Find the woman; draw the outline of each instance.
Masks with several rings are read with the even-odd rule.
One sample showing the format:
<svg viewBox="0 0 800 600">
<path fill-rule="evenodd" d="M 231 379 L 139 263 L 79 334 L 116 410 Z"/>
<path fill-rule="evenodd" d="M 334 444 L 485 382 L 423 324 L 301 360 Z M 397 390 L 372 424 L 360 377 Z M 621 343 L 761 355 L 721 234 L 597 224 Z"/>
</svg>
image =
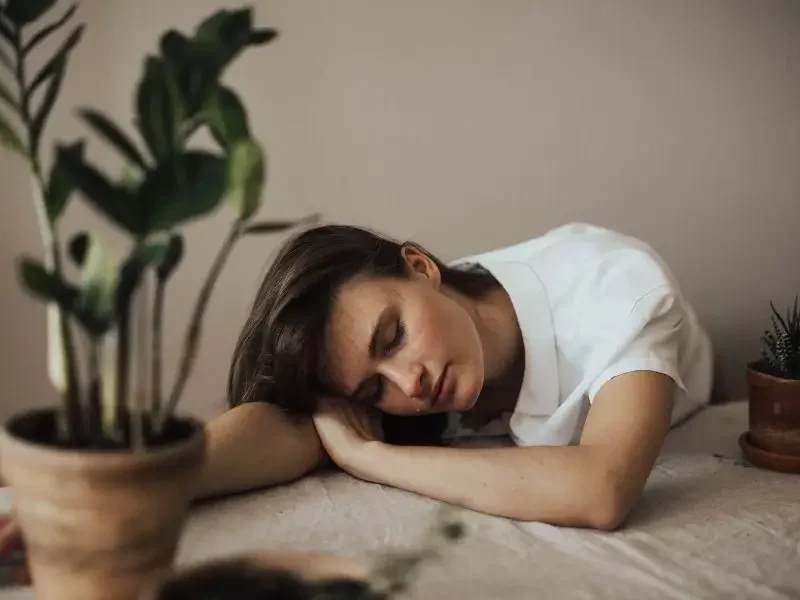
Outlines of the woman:
<svg viewBox="0 0 800 600">
<path fill-rule="evenodd" d="M 354 476 L 508 518 L 611 530 L 620 525 L 640 496 L 669 428 L 710 401 L 714 368 L 710 342 L 668 268 L 650 247 L 635 239 L 592 225 L 572 224 L 512 246 L 445 265 L 415 243 L 400 244 L 355 227 L 325 226 L 305 231 L 284 245 L 265 277 L 235 349 L 229 380 L 229 410 L 208 424 L 208 462 L 196 497 L 203 498 L 288 482 L 332 462 Z M 508 433 L 513 447 L 463 448 L 451 444 L 456 437 Z M 18 536 L 11 523 L 0 536 L 7 543 Z"/>
<path fill-rule="evenodd" d="M 621 524 L 641 494 L 669 427 L 711 401 L 713 364 L 710 342 L 668 268 L 650 247 L 635 239 L 592 225 L 572 224 L 526 242 L 445 265 L 415 243 L 399 244 L 356 227 L 326 226 L 306 231 L 286 243 L 267 273 L 235 349 L 229 382 L 230 410 L 209 425 L 209 462 L 199 497 L 285 482 L 297 478 L 330 461 L 356 477 L 508 518 L 611 530 Z M 511 447 L 455 447 L 455 437 L 507 432 L 515 444 Z"/>
</svg>

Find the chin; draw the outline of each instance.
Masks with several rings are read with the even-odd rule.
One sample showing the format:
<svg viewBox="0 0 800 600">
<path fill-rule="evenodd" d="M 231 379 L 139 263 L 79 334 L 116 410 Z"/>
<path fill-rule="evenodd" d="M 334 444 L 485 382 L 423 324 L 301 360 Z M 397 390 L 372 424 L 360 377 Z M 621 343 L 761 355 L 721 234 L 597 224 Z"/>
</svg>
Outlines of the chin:
<svg viewBox="0 0 800 600">
<path fill-rule="evenodd" d="M 453 398 L 452 405 L 452 410 L 456 412 L 465 412 L 470 410 L 474 407 L 478 400 L 482 386 L 478 385 L 473 385 L 468 389 L 463 389 L 459 390 L 459 394 Z"/>
</svg>

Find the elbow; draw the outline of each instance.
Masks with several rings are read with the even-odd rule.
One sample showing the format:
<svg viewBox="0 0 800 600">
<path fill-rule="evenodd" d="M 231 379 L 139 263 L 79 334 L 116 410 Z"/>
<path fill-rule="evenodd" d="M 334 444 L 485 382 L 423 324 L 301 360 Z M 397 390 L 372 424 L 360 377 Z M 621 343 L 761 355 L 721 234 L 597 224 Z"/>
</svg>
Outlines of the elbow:
<svg viewBox="0 0 800 600">
<path fill-rule="evenodd" d="M 623 524 L 628 513 L 621 509 L 618 503 L 610 502 L 604 502 L 593 509 L 588 521 L 588 527 L 602 531 L 611 532 L 618 530 Z"/>
<path fill-rule="evenodd" d="M 630 511 L 630 505 L 620 487 L 608 480 L 598 484 L 595 479 L 594 485 L 586 486 L 582 485 L 572 493 L 572 497 L 583 499 L 578 502 L 570 503 L 560 503 L 549 510 L 544 510 L 542 506 L 534 501 L 529 502 L 522 506 L 516 503 L 512 506 L 497 507 L 489 512 L 524 521 L 537 521 L 559 526 L 575 527 L 608 532 L 614 532 L 622 527 Z"/>
<path fill-rule="evenodd" d="M 591 528 L 612 533 L 622 527 L 631 509 L 630 504 L 626 499 L 619 486 L 609 481 L 603 481 L 594 496 L 590 497 L 590 505 L 587 510 L 587 525 Z"/>
</svg>

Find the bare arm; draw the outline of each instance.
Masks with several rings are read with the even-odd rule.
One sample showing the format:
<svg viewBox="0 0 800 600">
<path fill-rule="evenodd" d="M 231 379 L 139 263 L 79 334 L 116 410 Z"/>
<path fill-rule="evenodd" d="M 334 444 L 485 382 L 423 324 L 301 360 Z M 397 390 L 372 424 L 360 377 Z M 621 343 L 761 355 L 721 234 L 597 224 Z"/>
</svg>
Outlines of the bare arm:
<svg viewBox="0 0 800 600">
<path fill-rule="evenodd" d="M 195 498 L 201 499 L 289 482 L 301 477 L 324 463 L 327 457 L 310 418 L 290 418 L 273 405 L 262 403 L 253 403 L 234 407 L 206 424 L 207 444 L 206 463 Z"/>
<path fill-rule="evenodd" d="M 461 505 L 478 511 L 521 520 L 545 522 L 556 525 L 614 529 L 621 524 L 641 494 L 669 427 L 674 382 L 665 376 L 650 372 L 636 372 L 617 377 L 605 385 L 593 402 L 580 445 L 563 447 L 536 447 L 473 449 L 388 446 L 376 440 L 349 446 L 327 420 L 317 417 L 317 426 L 333 459 L 354 475 L 366 480 L 393 486 L 433 498 Z"/>
</svg>

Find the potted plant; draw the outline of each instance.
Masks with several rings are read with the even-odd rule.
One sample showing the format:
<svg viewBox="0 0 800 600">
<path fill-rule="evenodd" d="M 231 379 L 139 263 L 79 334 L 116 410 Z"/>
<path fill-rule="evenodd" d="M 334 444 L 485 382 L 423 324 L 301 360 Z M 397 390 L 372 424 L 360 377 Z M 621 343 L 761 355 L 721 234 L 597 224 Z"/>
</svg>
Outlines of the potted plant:
<svg viewBox="0 0 800 600">
<path fill-rule="evenodd" d="M 0 455 L 5 482 L 11 487 L 37 596 L 42 599 L 137 598 L 144 586 L 170 571 L 190 500 L 190 488 L 204 458 L 203 424 L 175 412 L 197 356 L 204 314 L 216 282 L 235 244 L 245 236 L 284 230 L 301 222 L 255 222 L 266 178 L 265 152 L 252 133 L 242 99 L 221 80 L 226 70 L 245 50 L 274 41 L 275 30 L 254 28 L 251 9 L 215 11 L 188 36 L 171 29 L 161 36 L 158 51 L 147 57 L 134 91 L 134 137 L 96 108 L 78 111 L 88 128 L 122 160 L 119 173 L 104 171 L 87 158 L 85 141 L 55 145 L 46 170 L 42 135 L 85 26 L 74 24 L 76 5 L 50 19 L 57 0 L 5 0 L 0 6 L 0 142 L 30 168 L 44 254 L 42 261 L 25 256 L 19 263 L 20 280 L 27 292 L 47 304 L 49 378 L 62 401 L 60 406 L 13 415 L 0 434 Z M 176 378 L 168 389 L 162 380 L 163 311 L 168 284 L 185 251 L 181 229 L 222 209 L 226 200 L 233 213 L 232 224 L 200 290 L 191 313 Z M 59 222 L 73 194 L 89 203 L 128 242 L 117 260 L 99 233 L 83 231 L 65 238 Z M 69 28 L 54 52 L 34 71 L 31 58 L 41 53 L 42 42 L 55 40 Z M 213 145 L 196 146 L 196 133 L 210 132 Z"/>
<path fill-rule="evenodd" d="M 747 368 L 747 378 L 749 393 L 749 430 L 746 442 L 757 451 L 785 457 L 789 460 L 795 456 L 800 463 L 800 310 L 796 296 L 793 307 L 783 315 L 770 302 L 772 328 L 765 331 L 762 337 L 762 356 L 760 360 L 750 363 Z"/>
</svg>

